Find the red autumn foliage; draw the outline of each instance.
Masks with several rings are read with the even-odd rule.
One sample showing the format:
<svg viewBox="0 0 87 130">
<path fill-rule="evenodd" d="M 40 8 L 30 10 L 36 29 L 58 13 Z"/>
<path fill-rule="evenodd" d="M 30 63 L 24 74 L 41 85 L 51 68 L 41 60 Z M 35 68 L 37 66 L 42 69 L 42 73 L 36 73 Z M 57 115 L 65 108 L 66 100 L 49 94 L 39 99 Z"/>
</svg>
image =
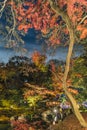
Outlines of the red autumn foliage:
<svg viewBox="0 0 87 130">
<path fill-rule="evenodd" d="M 44 35 L 49 33 L 52 29 L 53 32 L 51 36 L 49 38 L 49 42 L 53 43 L 52 44 L 52 45 L 59 44 L 61 43 L 62 35 L 60 32 L 62 31 L 66 34 L 68 34 L 68 32 L 66 27 L 67 26 L 63 27 L 64 23 L 62 20 L 62 17 L 59 21 L 58 16 L 58 14 L 57 16 L 53 10 L 52 10 L 50 6 L 49 1 L 37 0 L 34 2 L 33 0 L 29 1 L 27 0 L 23 2 L 16 5 L 16 2 L 8 2 L 8 5 L 13 6 L 13 8 L 16 14 L 17 26 L 18 30 L 20 31 L 24 31 L 26 34 L 28 31 L 28 29 L 33 28 L 36 30 L 40 30 Z M 84 16 L 84 12 L 87 12 L 87 1 L 85 0 L 57 0 L 56 3 L 56 5 L 60 7 L 62 11 L 63 10 L 66 11 L 71 20 L 73 25 L 77 26 L 80 21 L 81 23 L 81 21 Z M 86 26 L 84 30 L 80 30 L 82 31 L 80 37 L 80 39 L 86 38 L 87 34 L 87 33 Z M 86 19 L 85 18 L 83 25 L 79 25 L 82 26 L 85 24 Z M 60 26 L 59 31 L 58 30 L 58 26 Z"/>
<path fill-rule="evenodd" d="M 56 68 L 54 63 L 52 62 L 50 63 L 51 67 L 51 70 L 54 72 L 56 72 Z"/>
<path fill-rule="evenodd" d="M 40 64 L 44 64 L 45 63 L 45 59 L 46 59 L 45 55 L 43 55 L 38 51 L 34 51 L 32 55 L 32 60 L 36 65 L 37 66 Z"/>
<path fill-rule="evenodd" d="M 68 88 L 68 91 L 72 93 L 77 95 L 78 94 L 78 90 L 73 90 L 75 89 Z"/>
<path fill-rule="evenodd" d="M 12 119 L 11 121 L 11 125 L 13 129 L 14 130 L 30 130 L 28 129 L 32 130 L 36 130 L 34 128 L 29 125 L 26 121 L 26 119 L 21 119 L 23 118 L 19 119 L 16 119 L 18 120 Z"/>
<path fill-rule="evenodd" d="M 80 36 L 80 40 L 81 39 L 87 38 L 87 28 L 85 28 L 82 32 Z"/>
<path fill-rule="evenodd" d="M 34 62 L 38 62 L 40 57 L 40 53 L 38 51 L 34 51 L 34 53 L 32 55 L 32 61 Z"/>
</svg>

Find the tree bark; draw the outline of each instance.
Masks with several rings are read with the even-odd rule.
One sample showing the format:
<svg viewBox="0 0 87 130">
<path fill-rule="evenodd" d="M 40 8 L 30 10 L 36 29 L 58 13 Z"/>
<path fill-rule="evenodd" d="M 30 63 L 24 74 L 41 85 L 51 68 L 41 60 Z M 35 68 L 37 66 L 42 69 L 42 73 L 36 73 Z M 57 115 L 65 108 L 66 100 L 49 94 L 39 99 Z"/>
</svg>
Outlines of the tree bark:
<svg viewBox="0 0 87 130">
<path fill-rule="evenodd" d="M 61 11 L 61 9 L 55 4 L 54 0 L 49 0 L 51 8 L 53 9 L 56 14 L 60 15 L 65 22 L 69 32 L 70 40 L 68 51 L 66 59 L 66 63 L 64 75 L 63 80 L 63 89 L 66 95 L 70 101 L 74 111 L 74 113 L 82 126 L 85 127 L 87 127 L 87 123 L 86 122 L 82 116 L 78 108 L 77 102 L 76 101 L 73 97 L 71 93 L 67 90 L 66 82 L 69 71 L 70 66 L 70 62 L 73 49 L 74 44 L 75 42 L 74 29 L 71 21 L 69 17 L 65 12 Z"/>
</svg>

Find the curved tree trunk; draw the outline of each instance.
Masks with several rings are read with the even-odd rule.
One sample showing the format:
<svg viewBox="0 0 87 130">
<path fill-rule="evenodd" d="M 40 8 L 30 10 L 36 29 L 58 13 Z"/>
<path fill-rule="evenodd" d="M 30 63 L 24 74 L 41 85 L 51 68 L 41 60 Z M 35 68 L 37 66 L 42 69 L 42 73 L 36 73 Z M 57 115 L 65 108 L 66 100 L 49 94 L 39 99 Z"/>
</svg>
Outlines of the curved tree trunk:
<svg viewBox="0 0 87 130">
<path fill-rule="evenodd" d="M 70 21 L 69 17 L 65 12 L 61 11 L 59 7 L 57 6 L 56 5 L 54 1 L 55 0 L 49 0 L 51 8 L 57 13 L 55 14 L 61 15 L 62 18 L 65 22 L 69 32 L 70 40 L 68 52 L 66 59 L 66 63 L 64 75 L 63 82 L 63 88 L 65 92 L 65 93 L 70 101 L 73 108 L 75 114 L 80 123 L 83 127 L 87 127 L 87 123 L 86 122 L 82 116 L 78 108 L 76 101 L 73 97 L 71 93 L 67 90 L 66 82 L 70 66 L 70 62 L 73 49 L 73 48 L 75 41 L 74 33 L 74 29 L 72 25 L 71 20 Z"/>
<path fill-rule="evenodd" d="M 66 84 L 67 77 L 69 70 L 70 65 L 70 61 L 72 53 L 73 47 L 75 41 L 74 40 L 74 34 L 73 29 L 69 31 L 71 32 L 70 35 L 70 42 L 67 56 L 66 60 L 66 64 L 65 69 L 63 83 L 63 88 L 65 92 L 65 93 L 69 99 L 73 108 L 75 114 L 80 123 L 83 127 L 87 127 L 87 124 L 81 114 L 78 108 L 78 106 L 76 102 L 76 101 L 71 94 L 71 93 L 68 92 Z"/>
</svg>

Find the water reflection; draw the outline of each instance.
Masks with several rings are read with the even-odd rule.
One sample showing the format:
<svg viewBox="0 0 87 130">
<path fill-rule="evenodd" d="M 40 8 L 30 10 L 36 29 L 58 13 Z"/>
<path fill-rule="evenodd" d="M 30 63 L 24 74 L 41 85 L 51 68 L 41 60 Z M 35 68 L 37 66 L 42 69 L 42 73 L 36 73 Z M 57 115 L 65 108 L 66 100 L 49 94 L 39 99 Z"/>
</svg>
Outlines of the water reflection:
<svg viewBox="0 0 87 130">
<path fill-rule="evenodd" d="M 20 53 L 22 52 L 17 52 L 12 49 L 8 49 L 3 47 L 4 46 L 0 46 L 0 62 L 4 62 L 7 63 L 9 59 L 10 58 L 14 56 L 15 55 L 22 55 L 26 56 L 30 58 L 32 53 L 33 53 L 34 50 L 37 50 L 43 52 L 42 46 L 38 44 L 35 45 L 34 43 L 29 44 L 27 43 L 25 47 L 26 47 L 28 51 L 27 52 L 26 54 Z M 66 58 L 67 53 L 68 51 L 68 47 L 58 47 L 55 51 L 54 53 L 52 50 L 51 48 L 51 50 L 47 50 L 46 54 L 47 56 L 47 60 L 53 59 L 62 60 L 64 61 Z M 76 57 L 80 55 L 83 53 L 83 47 L 81 46 L 76 46 L 74 47 L 73 56 Z"/>
</svg>

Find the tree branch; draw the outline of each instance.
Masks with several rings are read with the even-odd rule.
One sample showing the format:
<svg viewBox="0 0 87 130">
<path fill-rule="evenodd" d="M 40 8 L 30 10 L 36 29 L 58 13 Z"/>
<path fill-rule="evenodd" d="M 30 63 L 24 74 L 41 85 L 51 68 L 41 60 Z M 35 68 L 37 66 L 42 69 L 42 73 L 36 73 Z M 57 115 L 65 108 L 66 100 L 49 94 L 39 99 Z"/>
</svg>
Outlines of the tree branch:
<svg viewBox="0 0 87 130">
<path fill-rule="evenodd" d="M 68 73 L 69 73 L 70 63 L 72 53 L 74 44 L 75 42 L 75 37 L 74 28 L 72 24 L 72 22 L 69 17 L 65 12 L 61 11 L 61 9 L 55 4 L 54 0 L 49 0 L 50 4 L 51 7 L 56 14 L 60 15 L 65 22 L 68 29 L 70 38 L 70 42 L 68 52 L 66 59 L 66 63 L 64 75 L 63 82 L 63 88 L 65 92 L 65 93 L 70 101 L 73 108 L 75 114 L 80 123 L 83 127 L 87 127 L 87 124 L 82 116 L 79 111 L 77 105 L 77 103 L 70 92 L 67 90 L 67 86 L 66 85 Z"/>
<path fill-rule="evenodd" d="M 14 11 L 12 6 L 11 5 L 11 9 L 13 20 L 13 28 L 11 30 L 14 32 L 16 25 L 16 21 Z M 12 1 L 13 3 L 13 0 Z"/>
<path fill-rule="evenodd" d="M 4 0 L 4 2 L 1 2 L 2 8 L 0 10 L 0 14 L 1 12 L 0 17 L 2 17 L 2 14 L 6 5 L 7 0 Z"/>
<path fill-rule="evenodd" d="M 78 23 L 81 24 L 83 23 L 86 18 L 87 20 L 87 15 L 83 17 L 82 20 Z"/>
<path fill-rule="evenodd" d="M 11 7 L 11 11 L 13 19 L 13 25 L 11 29 L 10 28 L 8 35 L 4 38 L 6 39 L 10 34 L 10 37 L 11 37 L 15 30 L 16 26 L 16 21 L 14 11 L 12 5 Z M 14 1 L 12 0 L 11 0 L 12 2 Z M 10 38 L 10 39 L 11 39 L 12 38 Z"/>
<path fill-rule="evenodd" d="M 29 83 L 28 83 L 23 84 L 27 87 L 29 87 L 36 90 L 45 90 L 47 88 L 41 88 L 41 87 L 37 85 L 33 85 Z"/>
</svg>

